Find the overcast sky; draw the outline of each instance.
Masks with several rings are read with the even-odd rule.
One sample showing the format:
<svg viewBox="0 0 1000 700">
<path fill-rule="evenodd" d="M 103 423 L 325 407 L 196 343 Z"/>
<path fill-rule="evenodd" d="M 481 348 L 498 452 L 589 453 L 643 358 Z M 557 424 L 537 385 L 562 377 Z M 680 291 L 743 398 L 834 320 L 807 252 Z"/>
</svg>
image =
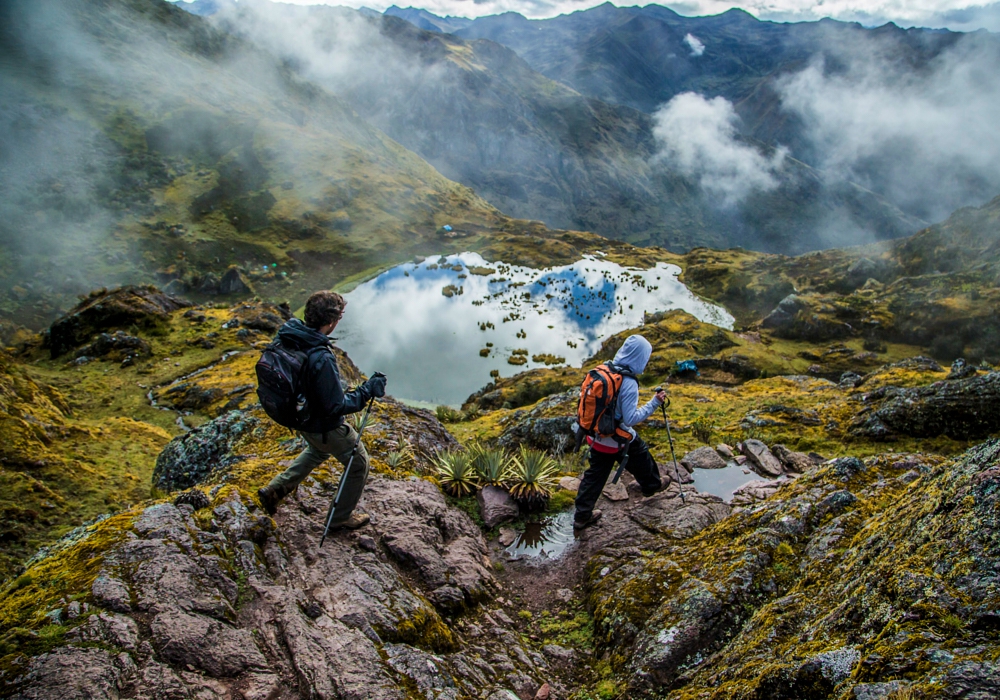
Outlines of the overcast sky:
<svg viewBox="0 0 1000 700">
<path fill-rule="evenodd" d="M 858 21 L 870 27 L 892 21 L 904 27 L 917 26 L 939 28 L 944 27 L 959 31 L 970 31 L 982 28 L 1000 32 L 1000 2 L 982 4 L 967 0 L 752 0 L 737 5 L 727 0 L 685 0 L 660 3 L 684 15 L 693 16 L 717 14 L 734 7 L 740 7 L 762 19 L 781 21 L 805 21 L 828 17 L 848 21 Z M 426 0 L 415 2 L 396 0 L 395 5 L 419 7 L 439 15 L 476 17 L 510 11 L 518 12 L 530 18 L 545 18 L 588 8 L 600 4 L 600 0 Z M 297 4 L 326 4 L 356 7 L 366 6 L 381 11 L 394 4 L 392 0 L 284 0 Z M 617 2 L 621 6 L 630 6 L 629 2 Z"/>
</svg>

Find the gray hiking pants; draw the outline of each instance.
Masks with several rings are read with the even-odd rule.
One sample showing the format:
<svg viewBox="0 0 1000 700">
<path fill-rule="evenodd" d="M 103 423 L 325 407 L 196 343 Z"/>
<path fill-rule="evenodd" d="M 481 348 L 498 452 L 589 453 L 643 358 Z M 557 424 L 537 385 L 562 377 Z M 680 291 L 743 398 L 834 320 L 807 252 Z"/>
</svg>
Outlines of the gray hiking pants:
<svg viewBox="0 0 1000 700">
<path fill-rule="evenodd" d="M 357 437 L 355 430 L 346 423 L 326 433 L 326 442 L 322 433 L 300 433 L 308 445 L 285 471 L 273 478 L 269 485 L 281 499 L 287 496 L 318 466 L 333 454 L 346 468 Z M 332 525 L 343 523 L 351 514 L 361 497 L 369 471 L 369 458 L 363 443 L 359 443 L 338 504 L 331 521 Z"/>
</svg>

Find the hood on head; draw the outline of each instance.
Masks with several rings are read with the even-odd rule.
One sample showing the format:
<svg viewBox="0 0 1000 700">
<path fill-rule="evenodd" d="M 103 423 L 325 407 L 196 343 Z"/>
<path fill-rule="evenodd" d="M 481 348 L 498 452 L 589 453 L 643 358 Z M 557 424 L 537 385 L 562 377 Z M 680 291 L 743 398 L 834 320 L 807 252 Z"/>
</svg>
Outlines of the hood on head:
<svg viewBox="0 0 1000 700">
<path fill-rule="evenodd" d="M 279 329 L 278 335 L 282 342 L 295 349 L 304 351 L 316 347 L 330 345 L 330 339 L 319 331 L 311 328 L 297 318 L 292 318 Z"/>
<path fill-rule="evenodd" d="M 627 338 L 622 346 L 616 354 L 613 361 L 615 365 L 627 368 L 637 375 L 644 371 L 651 355 L 652 349 L 650 342 L 640 335 L 632 335 Z"/>
</svg>

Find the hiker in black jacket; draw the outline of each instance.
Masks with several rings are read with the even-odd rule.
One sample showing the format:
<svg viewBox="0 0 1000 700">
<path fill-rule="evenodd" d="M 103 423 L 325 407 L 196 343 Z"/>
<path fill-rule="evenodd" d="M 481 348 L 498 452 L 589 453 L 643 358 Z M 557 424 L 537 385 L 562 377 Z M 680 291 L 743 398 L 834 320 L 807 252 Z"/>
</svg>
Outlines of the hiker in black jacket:
<svg viewBox="0 0 1000 700">
<path fill-rule="evenodd" d="M 301 481 L 330 456 L 334 455 L 346 467 L 357 438 L 355 430 L 343 421 L 345 415 L 361 411 L 372 397 L 385 396 L 386 377 L 380 375 L 371 378 L 355 389 L 345 393 L 342 387 L 338 368 L 328 335 L 333 331 L 343 314 L 346 302 L 340 294 L 321 290 L 310 296 L 305 307 L 305 322 L 293 318 L 284 324 L 277 334 L 282 345 L 308 353 L 308 362 L 302 384 L 310 415 L 299 432 L 308 445 L 287 469 L 258 491 L 261 504 L 268 513 L 273 515 L 282 499 L 296 488 Z M 369 456 L 360 442 L 331 522 L 331 530 L 341 528 L 356 529 L 370 522 L 367 514 L 353 512 L 362 494 L 369 470 Z"/>
</svg>

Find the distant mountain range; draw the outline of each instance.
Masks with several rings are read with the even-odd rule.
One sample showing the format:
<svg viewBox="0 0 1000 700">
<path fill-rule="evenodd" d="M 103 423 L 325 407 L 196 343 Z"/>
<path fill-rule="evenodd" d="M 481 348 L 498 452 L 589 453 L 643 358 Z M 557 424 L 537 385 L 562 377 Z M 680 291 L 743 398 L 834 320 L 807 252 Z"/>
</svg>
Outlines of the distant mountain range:
<svg viewBox="0 0 1000 700">
<path fill-rule="evenodd" d="M 762 38 L 779 31 L 859 37 L 902 52 L 916 76 L 935 71 L 935 62 L 973 41 L 966 36 L 816 23 L 800 30 L 759 22 L 739 13 L 693 21 L 662 10 L 602 7 L 538 24 L 539 42 L 551 41 L 551 63 L 565 73 L 565 82 L 547 76 L 511 47 L 470 34 L 490 26 L 515 45 L 518 31 L 497 29 L 530 22 L 512 15 L 469 21 L 454 34 L 421 29 L 398 17 L 325 6 L 304 7 L 253 0 L 206 0 L 176 5 L 158 0 L 62 0 L 41 4 L 24 1 L 0 4 L 0 189 L 1 276 L 11 282 L 0 309 L 36 320 L 48 317 L 68 298 L 97 285 L 155 277 L 182 290 L 199 289 L 233 262 L 258 271 L 260 290 L 292 288 L 294 298 L 317 280 L 338 279 L 431 246 L 464 246 L 437 233 L 445 222 L 469 237 L 488 237 L 517 225 L 508 216 L 674 250 L 735 245 L 786 253 L 907 235 L 925 226 L 922 213 L 876 186 L 880 180 L 817 167 L 807 157 L 810 132 L 783 108 L 780 78 L 805 62 L 806 49 L 775 48 L 773 61 Z M 575 42 L 640 25 L 673 35 L 689 53 L 684 63 L 694 67 L 670 90 L 701 90 L 680 115 L 677 100 L 651 113 L 613 95 L 591 95 L 568 67 Z M 958 192 L 1000 191 L 989 138 L 955 129 L 950 140 L 931 130 L 924 141 L 950 159 L 955 140 L 971 141 L 990 170 L 948 171 L 917 167 L 911 141 L 890 141 L 894 151 L 871 154 L 869 168 L 922 173 L 934 185 L 912 195 L 930 203 Z M 635 60 L 651 61 L 662 36 L 631 58 L 624 55 L 630 39 L 592 66 L 606 71 L 608 84 L 642 74 Z M 307 282 L 260 274 L 264 263 L 309 274 Z M 723 36 L 733 36 L 731 71 L 714 54 Z M 419 11 L 415 17 L 446 29 L 464 22 Z M 983 99 L 955 103 L 958 111 L 983 109 Z M 988 89 L 992 72 L 969 73 Z M 980 53 L 954 63 L 976 69 Z M 699 74 L 697 58 L 717 67 Z"/>
<path fill-rule="evenodd" d="M 501 210 L 517 217 L 541 220 L 552 227 L 580 229 L 635 243 L 684 250 L 697 245 L 739 245 L 773 251 L 792 252 L 910 234 L 925 224 L 866 187 L 827 175 L 794 158 L 786 158 L 768 188 L 750 189 L 732 203 L 701 187 L 697 176 L 659 158 L 656 118 L 630 106 L 596 99 L 539 73 L 514 52 L 490 40 L 466 40 L 445 33 L 422 30 L 396 17 L 371 18 L 343 8 L 296 6 L 246 0 L 213 16 L 218 27 L 266 47 L 308 78 L 350 101 L 359 114 L 431 163 L 446 176 L 469 186 Z M 749 155 L 773 153 L 773 146 L 737 135 L 735 148 Z M 421 11 L 399 11 L 420 23 L 446 26 L 452 20 Z M 471 31 L 481 20 L 474 21 L 459 32 Z"/>
<path fill-rule="evenodd" d="M 684 91 L 728 99 L 742 119 L 741 134 L 767 144 L 787 146 L 794 157 L 819 169 L 842 167 L 837 147 L 857 133 L 888 119 L 903 123 L 926 118 L 926 127 L 882 124 L 853 156 L 849 178 L 888 198 L 912 216 L 935 221 L 957 207 L 980 204 L 1000 190 L 1000 176 L 973 153 L 954 154 L 955 163 L 942 155 L 929 161 L 905 152 L 927 149 L 927 142 L 949 141 L 967 125 L 960 114 L 944 120 L 936 112 L 961 103 L 981 107 L 965 116 L 985 123 L 1000 107 L 1000 84 L 972 76 L 1000 63 L 1000 37 L 982 31 L 971 34 L 929 29 L 902 29 L 890 23 L 876 28 L 830 20 L 794 23 L 763 22 L 737 8 L 711 17 L 685 17 L 663 6 L 619 7 L 609 4 L 545 20 L 531 20 L 512 12 L 470 20 L 437 17 L 423 10 L 391 8 L 385 14 L 399 16 L 423 28 L 449 32 L 466 39 L 488 39 L 509 47 L 537 71 L 592 98 L 652 113 Z M 794 78 L 817 66 L 822 79 L 815 85 L 795 84 Z M 794 93 L 831 87 L 841 81 L 838 95 L 804 95 Z M 915 184 L 914 171 L 935 171 Z M 828 114 L 842 108 L 853 120 Z M 1000 148 L 992 146 L 991 157 L 1000 157 Z M 968 152 L 978 149 L 970 140 Z"/>
</svg>

